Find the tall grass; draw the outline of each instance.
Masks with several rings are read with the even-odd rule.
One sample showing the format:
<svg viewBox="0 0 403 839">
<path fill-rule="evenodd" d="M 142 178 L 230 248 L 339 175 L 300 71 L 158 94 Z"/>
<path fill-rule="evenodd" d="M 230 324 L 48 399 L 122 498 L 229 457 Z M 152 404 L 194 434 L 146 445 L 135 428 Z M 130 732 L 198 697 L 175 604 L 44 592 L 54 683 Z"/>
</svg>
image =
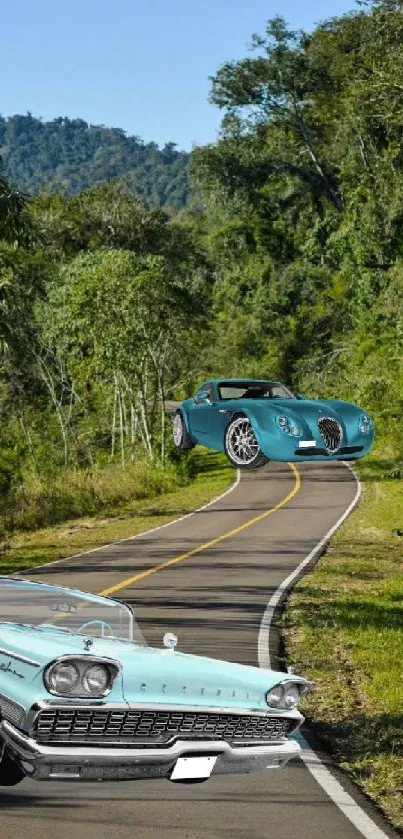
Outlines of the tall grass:
<svg viewBox="0 0 403 839">
<path fill-rule="evenodd" d="M 16 530 L 30 530 L 86 515 L 94 515 L 98 513 L 111 514 L 118 507 L 127 502 L 155 497 L 185 485 L 190 481 L 188 469 L 169 463 L 163 467 L 161 463 L 142 460 L 122 466 L 115 463 L 96 468 L 92 472 L 75 469 L 60 469 L 57 473 L 46 476 L 39 476 L 29 472 L 24 475 L 21 484 L 14 489 L 13 493 L 5 494 L 0 499 L 0 533 L 4 534 Z"/>
<path fill-rule="evenodd" d="M 340 765 L 349 771 L 358 784 L 381 805 L 395 826 L 403 828 L 403 668 L 403 465 L 396 457 L 396 449 L 388 444 L 376 451 L 357 466 L 363 487 L 363 496 L 358 507 L 332 541 L 330 548 L 319 561 L 314 571 L 303 578 L 292 593 L 285 613 L 286 643 L 289 663 L 314 682 L 314 689 L 307 699 L 306 712 Z"/>
</svg>

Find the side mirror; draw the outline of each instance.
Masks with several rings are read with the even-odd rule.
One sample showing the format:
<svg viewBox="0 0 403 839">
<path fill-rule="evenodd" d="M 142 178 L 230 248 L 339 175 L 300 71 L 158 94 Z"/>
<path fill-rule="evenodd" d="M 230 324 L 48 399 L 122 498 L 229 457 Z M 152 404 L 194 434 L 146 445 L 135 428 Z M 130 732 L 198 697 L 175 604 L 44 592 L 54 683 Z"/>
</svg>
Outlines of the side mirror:
<svg viewBox="0 0 403 839">
<path fill-rule="evenodd" d="M 296 395 L 297 399 L 304 400 L 308 399 L 307 398 L 306 394 L 303 392 L 301 392 Z"/>
<path fill-rule="evenodd" d="M 197 404 L 204 403 L 209 403 L 211 402 L 210 397 L 210 395 L 208 391 L 201 391 L 196 394 L 195 400 Z"/>
</svg>

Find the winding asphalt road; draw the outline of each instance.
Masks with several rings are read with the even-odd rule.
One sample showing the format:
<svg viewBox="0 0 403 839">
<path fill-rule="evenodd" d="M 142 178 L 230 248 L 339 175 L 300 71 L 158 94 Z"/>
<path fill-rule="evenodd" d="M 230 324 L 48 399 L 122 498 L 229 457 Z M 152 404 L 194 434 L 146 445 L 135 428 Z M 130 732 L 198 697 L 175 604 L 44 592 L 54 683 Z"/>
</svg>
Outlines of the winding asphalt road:
<svg viewBox="0 0 403 839">
<path fill-rule="evenodd" d="M 343 514 L 356 494 L 356 481 L 344 464 L 302 464 L 294 471 L 288 464 L 273 464 L 244 476 L 231 492 L 207 508 L 160 529 L 111 546 L 31 572 L 30 577 L 96 592 L 114 589 L 117 597 L 136 605 L 136 614 L 149 643 L 160 645 L 164 631 L 171 630 L 179 636 L 179 650 L 258 665 L 258 635 L 266 605 L 282 581 L 299 565 Z M 12 790 L 0 790 L 0 835 L 2 839 L 42 839 L 53 836 L 59 839 L 227 839 L 258 839 L 281 836 L 285 839 L 363 839 L 378 839 L 396 836 L 365 801 L 341 781 L 370 820 L 362 833 L 320 786 L 306 766 L 315 761 L 309 752 L 304 763 L 298 757 L 283 770 L 242 776 L 218 776 L 201 785 L 174 785 L 167 781 L 151 781 L 93 784 L 41 783 L 27 780 Z M 278 643 L 275 621 L 270 635 L 271 656 L 274 662 Z"/>
</svg>

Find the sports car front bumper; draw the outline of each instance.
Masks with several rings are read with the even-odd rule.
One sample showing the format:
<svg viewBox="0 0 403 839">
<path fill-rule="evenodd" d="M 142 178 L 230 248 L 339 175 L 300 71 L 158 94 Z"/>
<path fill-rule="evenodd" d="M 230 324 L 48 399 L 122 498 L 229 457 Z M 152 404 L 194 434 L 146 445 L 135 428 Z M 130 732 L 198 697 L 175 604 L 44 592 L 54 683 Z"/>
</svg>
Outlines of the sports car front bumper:
<svg viewBox="0 0 403 839">
<path fill-rule="evenodd" d="M 41 745 L 11 724 L 3 719 L 0 724 L 0 739 L 9 753 L 20 764 L 27 775 L 39 780 L 97 781 L 102 780 L 134 780 L 158 778 L 169 778 L 178 758 L 190 756 L 217 756 L 212 774 L 235 773 L 246 773 L 268 769 L 280 768 L 300 752 L 300 748 L 296 740 L 288 739 L 269 745 L 234 748 L 222 741 L 199 741 L 179 740 L 167 748 L 105 748 L 73 746 L 68 747 Z"/>
<path fill-rule="evenodd" d="M 294 451 L 294 454 L 303 459 L 307 457 L 319 457 L 322 459 L 338 459 L 351 458 L 355 459 L 361 457 L 364 450 L 364 445 L 350 446 L 342 446 L 337 452 L 333 453 L 328 452 L 325 448 L 316 445 L 315 441 L 300 441 L 304 444 L 306 442 L 312 444 L 305 446 L 300 444 L 299 448 Z"/>
</svg>

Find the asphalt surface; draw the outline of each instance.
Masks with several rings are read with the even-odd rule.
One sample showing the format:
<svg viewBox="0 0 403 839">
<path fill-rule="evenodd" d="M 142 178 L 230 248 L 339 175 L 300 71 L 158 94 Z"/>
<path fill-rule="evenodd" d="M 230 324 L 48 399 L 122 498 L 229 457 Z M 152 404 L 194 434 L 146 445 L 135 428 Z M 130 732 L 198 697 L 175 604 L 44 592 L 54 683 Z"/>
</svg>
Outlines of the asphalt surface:
<svg viewBox="0 0 403 839">
<path fill-rule="evenodd" d="M 299 758 L 283 769 L 242 776 L 217 776 L 202 784 L 187 786 L 158 781 L 82 784 L 25 781 L 14 789 L 0 789 L 0 837 L 10 839 L 43 839 L 46 835 L 66 839 L 78 836 L 86 839 L 228 839 L 259 839 L 270 836 L 304 839 L 357 839 L 362 835 L 324 792 Z M 300 464 L 301 487 L 285 505 L 254 523 L 171 566 L 120 589 L 116 596 L 135 605 L 137 618 L 149 643 L 161 646 L 163 633 L 170 630 L 179 636 L 178 650 L 257 665 L 257 641 L 261 619 L 270 597 L 285 578 L 294 570 L 342 515 L 356 494 L 356 482 L 344 464 Z M 295 475 L 287 464 L 271 464 L 258 471 L 243 475 L 240 484 L 228 495 L 205 510 L 162 529 L 30 573 L 30 578 L 99 592 L 167 560 L 188 553 L 262 515 L 283 501 L 296 487 Z M 353 795 L 388 836 L 394 836 L 369 804 Z M 272 652 L 275 656 L 278 641 L 275 624 L 271 637 Z M 352 793 L 347 781 L 342 779 L 343 785 Z"/>
</svg>

